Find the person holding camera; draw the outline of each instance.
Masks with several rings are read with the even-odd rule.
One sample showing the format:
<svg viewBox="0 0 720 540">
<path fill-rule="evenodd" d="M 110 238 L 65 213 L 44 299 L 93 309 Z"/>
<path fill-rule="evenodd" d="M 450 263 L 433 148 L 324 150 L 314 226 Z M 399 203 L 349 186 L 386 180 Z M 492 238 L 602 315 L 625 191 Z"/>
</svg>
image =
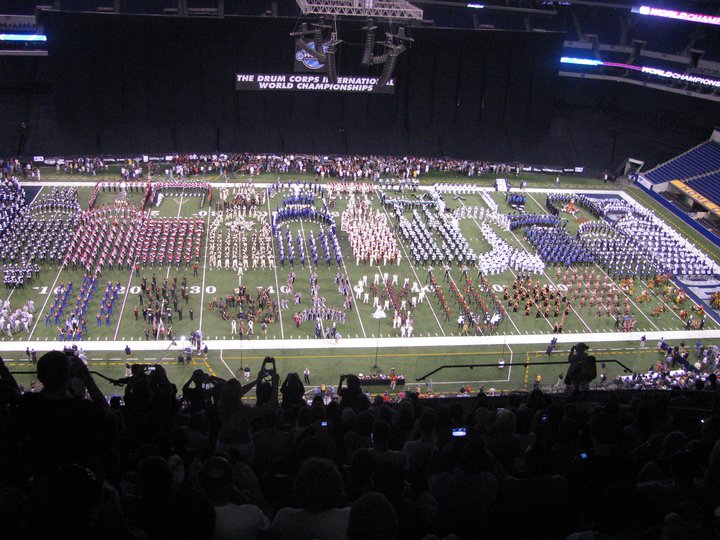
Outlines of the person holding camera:
<svg viewBox="0 0 720 540">
<path fill-rule="evenodd" d="M 340 406 L 341 410 L 347 407 L 351 408 L 357 412 L 359 412 L 360 401 L 364 395 L 360 384 L 360 380 L 355 374 L 341 374 L 340 377 L 337 393 L 341 397 Z M 346 382 L 347 386 L 343 387 L 343 382 Z"/>
<path fill-rule="evenodd" d="M 296 406 L 301 407 L 305 405 L 304 398 L 305 388 L 298 374 L 296 373 L 289 373 L 283 383 L 280 389 L 280 393 L 282 394 L 282 408 L 287 409 Z"/>
<path fill-rule="evenodd" d="M 19 398 L 18 419 L 22 453 L 29 461 L 36 474 L 40 475 L 49 474 L 62 465 L 70 463 L 89 464 L 95 455 L 108 409 L 108 403 L 96 384 L 87 367 L 78 356 L 70 352 L 51 351 L 40 357 L 37 366 L 37 375 L 44 388 L 38 393 L 25 393 Z"/>
<path fill-rule="evenodd" d="M 596 358 L 587 354 L 589 347 L 584 343 L 578 343 L 572 347 L 568 356 L 569 367 L 565 379 L 568 390 L 572 388 L 579 389 L 587 389 L 589 385 L 597 376 Z"/>
</svg>

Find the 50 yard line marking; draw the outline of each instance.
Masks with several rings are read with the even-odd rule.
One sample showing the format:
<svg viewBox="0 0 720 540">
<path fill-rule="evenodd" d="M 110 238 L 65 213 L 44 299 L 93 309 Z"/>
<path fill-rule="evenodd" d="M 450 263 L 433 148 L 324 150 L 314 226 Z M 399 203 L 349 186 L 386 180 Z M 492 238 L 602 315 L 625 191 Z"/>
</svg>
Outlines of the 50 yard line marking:
<svg viewBox="0 0 720 540">
<path fill-rule="evenodd" d="M 410 257 L 409 257 L 404 245 L 404 242 L 402 240 L 398 241 L 398 242 L 404 254 L 410 268 L 418 282 L 419 287 L 423 282 L 419 277 L 412 262 Z M 438 318 L 432 305 L 432 301 L 428 298 L 428 304 L 435 319 L 443 335 L 446 336 L 444 329 Z M 391 217 L 380 200 L 381 209 L 382 208 L 390 224 L 392 224 L 392 220 Z"/>
<path fill-rule="evenodd" d="M 165 308 L 165 300 L 163 299 L 161 306 L 161 312 L 160 325 L 158 325 L 158 329 L 154 339 L 158 339 L 159 332 L 161 328 L 165 328 L 162 322 L 164 316 Z M 176 217 L 179 221 L 182 206 L 184 198 L 184 188 L 181 194 L 180 201 L 178 205 L 178 213 Z M 165 280 L 167 280 L 169 277 L 171 266 L 171 264 L 168 264 Z M 202 308 L 199 315 L 202 317 Z M 208 218 L 210 215 L 210 211 L 208 211 Z M 204 281 L 203 283 L 203 288 L 204 286 Z M 203 294 L 204 292 L 204 287 L 203 289 Z M 207 250 L 207 243 L 206 248 Z"/>
<path fill-rule="evenodd" d="M 199 318 L 198 327 L 202 336 L 202 327 L 203 315 L 205 304 L 204 305 L 205 284 L 207 265 L 207 256 L 209 240 L 209 231 L 210 219 L 212 212 L 212 205 L 211 201 L 208 201 L 208 208 L 205 235 L 205 247 L 203 261 L 203 270 L 201 290 L 201 303 L 199 313 Z"/>
<path fill-rule="evenodd" d="M 276 258 L 275 249 L 275 237 L 273 236 L 270 240 L 271 245 L 273 252 L 273 268 L 275 277 L 276 289 L 276 293 L 278 305 L 278 318 L 280 322 L 281 338 L 284 339 L 284 332 L 282 316 L 282 310 L 280 307 L 280 293 L 278 277 L 277 272 L 277 266 L 278 262 Z M 269 223 L 271 223 L 270 219 L 271 217 L 271 209 L 269 199 L 269 195 L 267 187 L 265 191 L 268 211 L 268 215 L 267 218 Z"/>
<path fill-rule="evenodd" d="M 510 322 L 519 334 L 522 334 L 516 324 L 513 320 L 511 314 L 510 316 L 510 311 L 507 310 L 503 304 L 503 308 Z M 476 218 L 471 218 L 481 233 L 482 235 L 482 229 L 478 222 Z M 509 265 L 508 268 L 515 278 L 517 278 L 517 275 Z M 535 300 L 531 298 L 533 302 L 537 309 L 539 309 L 539 307 L 535 301 Z M 459 199 L 460 202 L 464 208 L 467 208 L 463 201 Z M 545 319 L 548 324 L 552 329 L 552 325 L 549 320 Z M 454 280 L 453 278 L 453 283 L 455 283 Z"/>
<path fill-rule="evenodd" d="M 129 278 L 121 308 L 118 318 L 118 320 L 114 334 L 113 341 L 117 340 L 119 329 L 121 323 L 125 305 L 128 297 L 130 294 L 130 290 L 134 273 L 135 267 L 137 263 L 138 256 L 137 253 L 134 259 L 132 265 L 131 273 Z M 149 208 L 144 212 L 149 215 Z"/>
</svg>

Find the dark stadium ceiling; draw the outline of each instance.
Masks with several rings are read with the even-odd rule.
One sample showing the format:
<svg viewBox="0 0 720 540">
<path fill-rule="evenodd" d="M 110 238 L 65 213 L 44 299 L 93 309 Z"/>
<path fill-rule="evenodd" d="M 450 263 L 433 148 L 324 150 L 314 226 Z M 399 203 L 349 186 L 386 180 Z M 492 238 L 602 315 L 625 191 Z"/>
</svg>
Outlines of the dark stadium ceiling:
<svg viewBox="0 0 720 540">
<path fill-rule="evenodd" d="M 410 2 L 423 10 L 426 24 L 449 27 L 517 29 L 515 23 L 506 24 L 505 17 L 557 16 L 570 10 L 623 11 L 642 5 L 708 14 L 720 14 L 720 3 L 716 0 L 415 0 Z M 135 14 L 205 16 L 230 16 L 234 15 L 296 17 L 302 15 L 296 0 L 34 0 L 3 0 L 0 4 L 0 15 L 35 15 L 39 8 L 48 7 L 56 10 Z M 483 17 L 492 17 L 490 21 L 482 20 Z M 536 26 L 525 24 L 529 29 Z"/>
</svg>

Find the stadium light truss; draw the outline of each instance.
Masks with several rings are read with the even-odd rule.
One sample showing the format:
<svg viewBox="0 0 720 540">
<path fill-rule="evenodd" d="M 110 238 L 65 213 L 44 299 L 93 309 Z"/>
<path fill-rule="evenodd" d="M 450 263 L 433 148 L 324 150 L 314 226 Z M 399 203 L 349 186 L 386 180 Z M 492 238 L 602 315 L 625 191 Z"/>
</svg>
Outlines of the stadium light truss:
<svg viewBox="0 0 720 540">
<path fill-rule="evenodd" d="M 295 0 L 304 15 L 346 16 L 369 17 L 374 19 L 423 20 L 423 10 L 418 8 L 404 0 Z"/>
</svg>

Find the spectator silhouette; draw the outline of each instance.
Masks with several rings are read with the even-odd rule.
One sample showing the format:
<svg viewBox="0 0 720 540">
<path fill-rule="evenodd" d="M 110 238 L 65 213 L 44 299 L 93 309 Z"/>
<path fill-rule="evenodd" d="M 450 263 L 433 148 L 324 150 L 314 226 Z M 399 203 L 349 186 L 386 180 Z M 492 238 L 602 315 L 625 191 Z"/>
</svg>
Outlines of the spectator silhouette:
<svg viewBox="0 0 720 540">
<path fill-rule="evenodd" d="M 347 534 L 347 540 L 394 540 L 398 526 L 398 520 L 396 512 L 392 505 L 385 496 L 379 493 L 371 492 L 360 496 L 353 504 L 350 511 Z"/>
<path fill-rule="evenodd" d="M 62 352 L 52 351 L 39 358 L 37 369 L 38 378 L 43 385 L 43 390 L 38 393 L 26 393 L 21 396 L 18 410 L 21 447 L 21 455 L 28 460 L 31 468 L 37 474 L 51 474 L 61 465 L 71 463 L 89 464 L 97 451 L 106 417 L 108 405 L 85 365 L 77 356 L 69 357 Z M 71 382 L 74 377 L 88 392 L 90 399 L 71 393 Z"/>
<path fill-rule="evenodd" d="M 276 514 L 271 526 L 271 539 L 276 540 L 345 540 L 348 527 L 350 508 L 338 508 L 342 501 L 344 490 L 342 478 L 335 464 L 327 460 L 314 458 L 305 462 L 300 468 L 296 476 L 294 488 L 300 508 L 283 508 Z"/>
<path fill-rule="evenodd" d="M 222 457 L 212 457 L 205 462 L 200 473 L 200 487 L 202 492 L 215 508 L 215 518 L 213 540 L 245 539 L 249 540 L 260 538 L 269 527 L 269 521 L 257 506 L 249 504 L 237 504 L 231 501 L 234 485 L 233 468 L 229 461 Z"/>
</svg>

